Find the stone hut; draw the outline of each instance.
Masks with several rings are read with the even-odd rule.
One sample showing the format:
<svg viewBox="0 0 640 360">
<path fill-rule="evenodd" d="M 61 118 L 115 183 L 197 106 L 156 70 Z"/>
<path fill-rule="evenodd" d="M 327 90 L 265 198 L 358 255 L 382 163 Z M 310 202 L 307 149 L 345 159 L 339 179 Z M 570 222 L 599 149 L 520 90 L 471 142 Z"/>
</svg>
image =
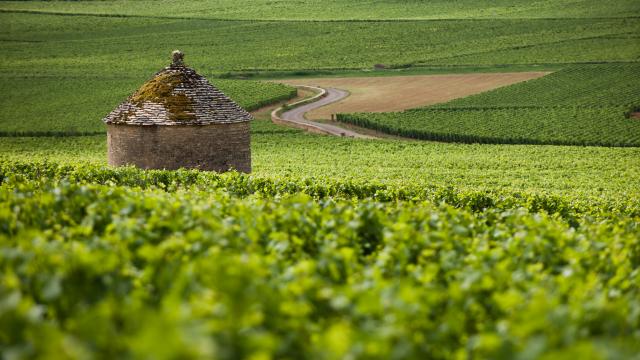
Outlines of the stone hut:
<svg viewBox="0 0 640 360">
<path fill-rule="evenodd" d="M 195 168 L 203 170 L 224 171 L 233 169 L 247 173 L 251 171 L 250 136 L 249 122 L 253 117 L 211 84 L 206 79 L 184 64 L 184 54 L 179 51 L 173 51 L 173 63 L 159 72 L 112 112 L 102 120 L 107 124 L 108 160 L 110 165 L 118 166 L 130 164 L 146 169 L 164 169 Z"/>
</svg>

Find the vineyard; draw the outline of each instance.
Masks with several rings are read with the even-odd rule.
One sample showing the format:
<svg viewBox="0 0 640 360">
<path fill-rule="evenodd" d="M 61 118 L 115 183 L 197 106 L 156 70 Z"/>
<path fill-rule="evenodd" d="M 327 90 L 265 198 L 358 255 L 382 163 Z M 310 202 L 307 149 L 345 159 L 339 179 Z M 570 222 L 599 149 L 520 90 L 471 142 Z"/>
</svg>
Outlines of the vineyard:
<svg viewBox="0 0 640 360">
<path fill-rule="evenodd" d="M 105 133 L 105 129 L 100 119 L 106 115 L 118 104 L 123 101 L 147 80 L 143 78 L 125 79 L 96 77 L 64 79 L 45 77 L 34 79 L 26 77 L 0 77 L 0 83 L 11 88 L 0 100 L 0 136 L 41 135 L 71 135 Z M 269 104 L 296 96 L 296 89 L 286 85 L 265 82 L 218 79 L 209 79 L 212 83 L 246 109 L 253 110 Z M 18 107 L 14 105 L 23 102 L 33 105 L 28 107 Z M 91 97 L 85 96 L 92 93 Z"/>
<path fill-rule="evenodd" d="M 434 109 L 419 111 L 408 111 L 403 113 L 365 114 L 339 114 L 337 120 L 403 137 L 449 142 L 503 144 L 537 144 L 615 146 L 640 146 L 640 122 L 624 117 L 629 108 L 618 108 L 596 109 L 560 108 L 525 109 L 505 109 L 489 110 L 485 109 L 455 110 Z"/>
<path fill-rule="evenodd" d="M 292 176 L 266 177 L 233 173 L 220 175 L 216 173 L 195 171 L 171 171 L 155 170 L 143 171 L 133 168 L 121 168 L 117 169 L 96 165 L 63 165 L 54 163 L 38 162 L 3 161 L 0 165 L 0 174 L 4 178 L 9 178 L 13 175 L 19 175 L 20 180 L 35 181 L 41 178 L 57 181 L 69 180 L 75 183 L 102 184 L 133 187 L 144 189 L 155 188 L 172 191 L 183 188 L 200 191 L 221 189 L 233 196 L 259 195 L 268 198 L 276 198 L 283 195 L 305 194 L 317 199 L 368 199 L 383 202 L 407 201 L 414 202 L 448 203 L 454 206 L 475 210 L 490 208 L 508 209 L 513 208 L 525 208 L 533 212 L 541 211 L 569 218 L 584 214 L 595 215 L 610 212 L 636 217 L 640 215 L 640 200 L 611 194 L 572 196 L 530 190 L 518 191 L 505 189 L 479 190 L 463 189 L 440 185 L 414 183 L 393 186 L 364 180 L 311 179 Z"/>
<path fill-rule="evenodd" d="M 550 19 L 516 20 L 512 19 L 412 21 L 346 21 L 342 22 L 290 21 L 281 22 L 200 20 L 149 18 L 73 16 L 0 12 L 0 22 L 7 25 L 0 32 L 0 39 L 7 39 L 3 44 L 5 62 L 0 70 L 1 75 L 27 74 L 31 77 L 38 75 L 67 77 L 94 74 L 118 77 L 128 74 L 150 74 L 167 65 L 160 60 L 167 57 L 165 48 L 181 48 L 188 56 L 188 64 L 207 75 L 237 70 L 267 70 L 370 69 L 377 63 L 398 67 L 415 65 L 448 66 L 460 64 L 459 57 L 480 56 L 491 58 L 482 65 L 499 66 L 512 63 L 508 51 L 517 51 L 521 54 L 518 63 L 537 64 L 541 67 L 556 63 L 636 61 L 640 53 L 635 35 L 640 31 L 640 18 L 566 19 L 562 21 Z M 539 56 L 539 48 L 562 43 L 563 50 L 552 59 Z M 119 65 L 124 55 L 128 63 L 126 70 Z M 130 55 L 128 49 L 136 49 L 136 56 Z M 233 41 L 212 41 L 212 39 L 233 39 Z"/>
<path fill-rule="evenodd" d="M 349 69 L 365 73 L 378 63 L 400 68 L 423 65 L 441 72 L 455 71 L 460 58 L 467 56 L 489 56 L 492 60 L 482 64 L 489 71 L 494 71 L 511 62 L 510 58 L 498 56 L 505 51 L 520 51 L 524 69 L 543 70 L 552 65 L 585 61 L 635 61 L 640 54 L 634 35 L 640 31 L 639 19 L 608 16 L 591 19 L 578 17 L 560 21 L 549 19 L 490 19 L 419 21 L 347 21 L 333 22 L 311 21 L 225 21 L 210 19 L 165 19 L 160 12 L 148 17 L 108 16 L 84 16 L 73 11 L 77 7 L 91 7 L 98 12 L 98 7 L 117 4 L 130 10 L 144 2 L 114 1 L 107 2 L 85 1 L 63 2 L 16 1 L 0 3 L 0 39 L 3 51 L 0 72 L 0 89 L 5 94 L 0 100 L 0 135 L 87 134 L 102 132 L 100 119 L 154 73 L 166 65 L 167 49 L 181 48 L 187 55 L 188 64 L 211 79 L 233 72 L 272 71 L 306 72 Z M 292 90 L 271 85 L 215 80 L 216 84 L 242 105 L 251 108 L 272 100 L 287 96 Z M 539 48 L 560 43 L 564 49 L 553 62 L 539 56 Z M 51 7 L 52 14 L 15 12 L 11 9 L 26 9 Z M 155 8 L 151 6 L 140 6 L 141 11 Z M 233 39 L 233 41 L 214 41 L 210 39 Z M 164 5 L 171 7 L 173 2 L 165 1 Z M 612 51 L 613 43 L 621 51 Z M 198 2 L 187 2 L 193 7 Z M 59 14 L 70 11 L 68 16 Z"/>
<path fill-rule="evenodd" d="M 636 0 L 608 2 L 589 0 L 327 1 L 217 0 L 0 1 L 0 279 L 0 359 L 487 359 L 638 359 L 640 344 L 640 121 L 629 113 L 639 107 L 640 7 Z M 251 123 L 252 174 L 153 170 L 106 166 L 107 140 L 101 118 L 171 60 L 167 55 L 176 48 L 186 52 L 186 62 L 249 111 L 297 95 L 293 87 L 244 78 L 279 79 L 338 75 L 373 76 L 527 71 L 552 73 L 540 78 L 440 104 L 398 113 L 340 114 L 340 120 L 402 136 L 437 141 L 385 138 L 364 140 L 316 135 L 270 123 L 264 110 Z"/>
<path fill-rule="evenodd" d="M 294 3 L 265 0 L 216 0 L 213 7 L 211 1 L 139 0 L 100 1 L 78 0 L 69 3 L 60 1 L 0 1 L 0 9 L 76 14 L 118 15 L 123 16 L 160 16 L 199 19 L 272 20 L 374 20 L 388 19 L 395 20 L 418 19 L 467 19 L 490 18 L 494 19 L 513 18 L 582 18 L 605 17 L 633 17 L 640 9 L 635 0 L 618 0 L 613 3 L 605 3 L 595 0 L 581 0 L 578 7 L 573 0 L 540 1 L 533 2 L 521 0 L 498 1 L 484 0 L 459 0 L 455 3 L 445 0 L 439 0 L 424 2 L 419 0 L 374 2 L 363 0 L 352 0 L 347 3 L 339 0 L 326 0 L 320 3 L 312 0 L 301 0 Z"/>
<path fill-rule="evenodd" d="M 346 183 L 359 182 L 371 182 L 392 187 L 414 185 L 422 187 L 433 185 L 441 187 L 453 186 L 461 189 L 483 191 L 503 190 L 543 193 L 572 197 L 576 199 L 608 197 L 621 198 L 640 198 L 640 187 L 629 186 L 640 182 L 640 148 L 620 148 L 557 146 L 495 145 L 418 142 L 395 140 L 360 141 L 335 137 L 317 136 L 278 126 L 266 121 L 254 121 L 252 125 L 252 156 L 254 174 L 268 178 L 289 178 L 293 176 L 310 183 L 321 182 L 330 179 Z M 45 161 L 68 165 L 87 163 L 104 166 L 106 162 L 106 140 L 104 135 L 69 137 L 17 137 L 0 139 L 0 158 L 20 162 Z"/>
<path fill-rule="evenodd" d="M 535 80 L 516 84 L 492 91 L 455 100 L 432 107 L 435 108 L 489 108 L 548 107 L 625 107 L 629 108 L 640 104 L 640 89 L 633 80 L 640 75 L 640 63 L 622 63 L 618 64 L 598 64 L 574 65 Z"/>
<path fill-rule="evenodd" d="M 145 356 L 240 358 L 258 356 L 269 358 L 295 357 L 301 351 L 314 357 L 443 358 L 466 356 L 494 358 L 517 353 L 529 356 L 592 353 L 624 358 L 639 351 L 631 336 L 640 325 L 638 280 L 639 234 L 636 221 L 640 207 L 635 203 L 632 216 L 599 207 L 583 209 L 589 216 L 567 209 L 564 213 L 490 204 L 486 196 L 470 207 L 454 201 L 381 204 L 373 200 L 350 201 L 333 198 L 315 200 L 304 194 L 257 195 L 252 183 L 223 176 L 227 183 L 218 188 L 188 186 L 200 173 L 163 172 L 155 175 L 139 171 L 103 172 L 77 170 L 75 175 L 45 166 L 4 165 L 0 207 L 3 279 L 2 342 L 13 344 L 12 354 L 22 357 L 39 353 L 98 354 L 102 357 Z M 166 342 L 149 343 L 162 332 Z M 525 195 L 521 203 L 537 203 Z"/>
<path fill-rule="evenodd" d="M 585 65 L 570 67 L 540 78 L 426 108 L 405 111 L 400 113 L 338 114 L 337 120 L 395 135 L 427 140 L 473 143 L 535 144 L 621 146 L 640 146 L 640 122 L 628 117 L 629 112 L 640 104 L 640 88 L 634 81 L 640 74 L 640 66 L 636 63 L 625 64 Z"/>
</svg>

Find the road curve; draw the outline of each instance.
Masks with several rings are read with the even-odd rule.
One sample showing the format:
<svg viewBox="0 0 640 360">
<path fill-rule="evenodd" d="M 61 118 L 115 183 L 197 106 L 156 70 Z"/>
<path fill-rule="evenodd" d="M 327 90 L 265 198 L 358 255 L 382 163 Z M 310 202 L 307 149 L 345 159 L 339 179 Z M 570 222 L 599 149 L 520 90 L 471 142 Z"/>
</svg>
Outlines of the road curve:
<svg viewBox="0 0 640 360">
<path fill-rule="evenodd" d="M 280 116 L 280 118 L 289 122 L 305 125 L 309 125 L 316 128 L 320 128 L 324 132 L 337 136 L 341 136 L 359 138 L 373 138 L 370 136 L 364 135 L 341 127 L 330 124 L 312 121 L 305 119 L 304 114 L 315 109 L 341 100 L 347 97 L 349 94 L 348 92 L 340 89 L 330 88 L 325 88 L 326 95 L 317 101 L 300 106 L 284 112 Z"/>
</svg>

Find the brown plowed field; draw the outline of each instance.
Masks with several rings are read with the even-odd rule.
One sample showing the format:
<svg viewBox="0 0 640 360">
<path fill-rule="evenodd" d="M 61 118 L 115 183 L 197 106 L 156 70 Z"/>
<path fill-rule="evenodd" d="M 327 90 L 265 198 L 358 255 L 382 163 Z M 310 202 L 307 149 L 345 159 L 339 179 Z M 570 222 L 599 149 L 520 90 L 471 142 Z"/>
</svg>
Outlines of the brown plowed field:
<svg viewBox="0 0 640 360">
<path fill-rule="evenodd" d="M 549 72 L 515 72 L 513 73 L 486 73 L 434 75 L 367 77 L 325 78 L 280 80 L 278 82 L 294 85 L 308 85 L 326 88 L 336 88 L 349 91 L 351 95 L 341 101 L 314 110 L 306 114 L 307 119 L 328 119 L 333 113 L 366 112 L 382 112 L 397 111 L 439 103 L 494 89 L 503 86 L 543 76 Z"/>
</svg>

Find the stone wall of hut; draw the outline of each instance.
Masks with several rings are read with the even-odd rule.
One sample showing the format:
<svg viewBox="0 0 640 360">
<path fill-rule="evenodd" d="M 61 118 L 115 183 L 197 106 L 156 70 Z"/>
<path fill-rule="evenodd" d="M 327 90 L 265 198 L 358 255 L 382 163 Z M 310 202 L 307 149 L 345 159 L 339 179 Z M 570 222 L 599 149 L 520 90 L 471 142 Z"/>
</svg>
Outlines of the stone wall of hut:
<svg viewBox="0 0 640 360">
<path fill-rule="evenodd" d="M 108 156 L 108 163 L 113 166 L 132 165 L 146 169 L 162 169 L 195 168 L 221 172 L 233 169 L 247 173 L 251 172 L 250 133 L 250 123 L 247 121 L 229 124 L 191 125 L 176 125 L 168 126 L 146 125 L 140 126 L 107 124 Z"/>
</svg>

